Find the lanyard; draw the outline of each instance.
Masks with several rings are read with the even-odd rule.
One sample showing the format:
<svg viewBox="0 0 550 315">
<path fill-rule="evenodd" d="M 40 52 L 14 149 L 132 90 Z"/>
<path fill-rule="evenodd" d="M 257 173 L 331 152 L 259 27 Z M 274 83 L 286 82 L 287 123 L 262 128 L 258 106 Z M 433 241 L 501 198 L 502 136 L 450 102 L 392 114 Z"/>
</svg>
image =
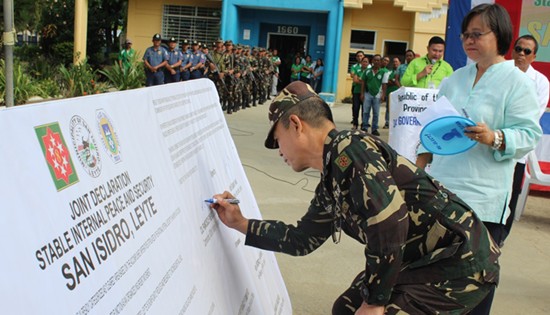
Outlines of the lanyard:
<svg viewBox="0 0 550 315">
<path fill-rule="evenodd" d="M 437 71 L 437 69 L 438 71 L 441 65 L 441 62 L 436 61 L 434 64 L 434 65 L 437 64 L 437 66 L 434 70 L 433 68 L 432 71 L 430 74 L 431 77 L 433 77 Z M 426 55 L 426 61 L 427 65 L 430 65 L 431 64 L 430 59 L 429 61 Z"/>
</svg>

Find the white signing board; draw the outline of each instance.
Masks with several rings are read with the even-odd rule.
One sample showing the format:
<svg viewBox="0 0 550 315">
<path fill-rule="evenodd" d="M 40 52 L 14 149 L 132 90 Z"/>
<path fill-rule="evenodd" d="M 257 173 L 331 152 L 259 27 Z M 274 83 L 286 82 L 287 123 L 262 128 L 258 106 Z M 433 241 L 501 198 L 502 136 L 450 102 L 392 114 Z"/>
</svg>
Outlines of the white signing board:
<svg viewBox="0 0 550 315">
<path fill-rule="evenodd" d="M 18 107 L 0 111 L 0 193 L 1 199 L 0 242 L 3 254 L 0 263 L 1 278 L 0 314 L 291 314 L 290 300 L 273 254 L 245 246 L 243 235 L 224 226 L 203 201 L 214 194 L 228 189 L 241 200 L 241 209 L 248 217 L 261 217 L 222 112 L 214 85 L 208 79 L 190 82 L 68 99 Z"/>
</svg>

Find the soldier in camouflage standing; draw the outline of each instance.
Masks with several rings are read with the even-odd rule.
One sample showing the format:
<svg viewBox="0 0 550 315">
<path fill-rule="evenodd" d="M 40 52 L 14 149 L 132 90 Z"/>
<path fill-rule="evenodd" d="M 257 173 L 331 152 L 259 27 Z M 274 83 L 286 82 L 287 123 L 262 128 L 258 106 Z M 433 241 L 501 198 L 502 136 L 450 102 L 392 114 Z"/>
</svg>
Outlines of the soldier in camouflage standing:
<svg viewBox="0 0 550 315">
<path fill-rule="evenodd" d="M 258 94 L 258 88 L 259 66 L 258 53 L 258 49 L 254 47 L 252 50 L 252 52 L 249 57 L 249 60 L 251 76 L 252 81 L 251 90 L 252 106 L 257 106 Z"/>
<path fill-rule="evenodd" d="M 244 83 L 243 81 L 242 74 L 243 69 L 242 58 L 243 47 L 241 44 L 237 44 L 234 53 L 235 66 L 234 69 L 235 93 L 235 103 L 234 112 L 239 110 L 242 108 Z"/>
<path fill-rule="evenodd" d="M 378 138 L 359 130 L 336 131 L 329 106 L 306 83 L 296 81 L 287 86 L 271 103 L 268 116 L 272 126 L 265 142 L 266 148 L 279 149 L 279 154 L 294 171 L 300 172 L 311 167 L 321 172 L 321 178 L 307 212 L 295 226 L 280 221 L 247 219 L 242 214 L 238 205 L 228 203 L 224 198 L 234 198 L 228 191 L 214 196 L 218 203 L 211 204 L 224 224 L 245 234 L 245 245 L 295 255 L 308 255 L 329 239 L 338 244 L 342 231 L 364 245 L 365 267 L 352 282 L 350 286 L 333 304 L 332 314 L 378 315 L 387 314 L 466 314 L 482 300 L 498 281 L 499 270 L 498 259 L 500 252 L 484 225 L 475 214 L 462 200 Z"/>
<path fill-rule="evenodd" d="M 272 52 L 268 50 L 266 53 L 267 63 L 268 67 L 267 71 L 266 94 L 267 100 L 271 100 L 271 90 L 273 83 L 274 68 L 272 56 Z"/>
<path fill-rule="evenodd" d="M 225 65 L 223 61 L 224 44 L 222 39 L 218 39 L 215 43 L 216 47 L 211 54 L 212 56 L 212 60 L 211 67 L 215 67 L 211 70 L 213 79 L 215 83 L 218 94 L 220 99 L 220 103 L 222 106 L 222 111 L 227 109 L 226 101 L 227 97 L 227 93 L 226 89 L 223 75 L 225 70 Z"/>
<path fill-rule="evenodd" d="M 248 108 L 250 107 L 251 93 L 251 89 L 252 81 L 250 78 L 251 72 L 250 74 L 250 69 L 249 54 L 250 48 L 248 45 L 244 45 L 240 57 L 239 62 L 241 70 L 242 94 L 242 103 L 241 105 L 242 109 Z"/>
<path fill-rule="evenodd" d="M 266 70 L 268 66 L 267 63 L 266 51 L 264 47 L 260 47 L 259 51 L 258 60 L 259 65 L 257 66 L 259 67 L 258 74 L 258 86 L 259 104 L 262 105 L 267 100 L 266 85 L 267 85 Z"/>
<path fill-rule="evenodd" d="M 225 67 L 224 75 L 225 85 L 227 89 L 227 113 L 232 114 L 235 109 L 236 103 L 236 82 L 234 78 L 235 74 L 234 73 L 236 64 L 234 55 L 233 50 L 233 42 L 230 40 L 228 40 L 224 43 L 225 49 L 223 60 Z"/>
<path fill-rule="evenodd" d="M 267 52 L 263 47 L 261 57 L 262 61 L 261 62 L 262 65 L 261 70 L 263 78 L 261 87 L 264 102 L 267 100 L 271 100 L 270 94 L 270 90 L 272 81 L 272 75 L 273 69 L 272 65 L 271 58 L 267 53 Z"/>
</svg>

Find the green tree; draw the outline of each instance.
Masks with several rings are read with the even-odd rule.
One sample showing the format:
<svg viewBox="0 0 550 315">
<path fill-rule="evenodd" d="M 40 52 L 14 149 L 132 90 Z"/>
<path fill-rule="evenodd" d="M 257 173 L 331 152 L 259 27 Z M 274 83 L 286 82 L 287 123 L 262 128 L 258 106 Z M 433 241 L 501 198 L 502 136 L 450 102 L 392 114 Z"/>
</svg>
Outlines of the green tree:
<svg viewBox="0 0 550 315">
<path fill-rule="evenodd" d="M 128 0 L 88 0 L 88 22 L 87 45 L 87 55 L 89 63 L 96 67 L 107 62 L 110 53 L 119 49 L 119 40 L 118 33 L 124 29 L 127 11 L 127 6 Z M 58 56 L 59 45 L 65 43 L 74 41 L 74 12 L 75 0 L 43 0 L 41 27 L 41 42 L 44 52 L 52 56 Z M 64 65 L 72 62 L 72 57 L 71 60 L 63 60 Z"/>
<path fill-rule="evenodd" d="M 41 9 L 42 5 L 45 0 L 14 0 L 14 23 L 16 30 L 23 30 L 36 31 L 40 22 L 41 14 Z M 0 5 L 0 24 L 4 29 L 4 10 L 3 5 Z"/>
</svg>

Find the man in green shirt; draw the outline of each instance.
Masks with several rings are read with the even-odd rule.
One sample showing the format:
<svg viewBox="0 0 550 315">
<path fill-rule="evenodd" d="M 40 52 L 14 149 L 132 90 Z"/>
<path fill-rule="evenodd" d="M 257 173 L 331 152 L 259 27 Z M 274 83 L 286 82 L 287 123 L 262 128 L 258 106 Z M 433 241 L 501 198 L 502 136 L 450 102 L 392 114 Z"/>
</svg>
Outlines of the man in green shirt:
<svg viewBox="0 0 550 315">
<path fill-rule="evenodd" d="M 123 70 L 126 69 L 126 70 L 130 68 L 132 59 L 135 55 L 135 51 L 132 47 L 132 42 L 128 37 L 125 41 L 125 47 L 120 52 L 118 58 L 119 65 Z"/>
<path fill-rule="evenodd" d="M 352 86 L 352 119 L 351 123 L 352 123 L 354 129 L 357 129 L 358 123 L 358 114 L 360 110 L 361 106 L 360 94 L 361 76 L 362 75 L 358 75 L 361 68 L 361 63 L 365 56 L 363 51 L 357 51 L 355 55 L 357 63 L 356 63 L 350 67 L 350 74 L 349 72 L 350 77 L 353 81 Z M 367 66 L 368 64 L 368 57 L 367 59 Z"/>
<path fill-rule="evenodd" d="M 369 61 L 368 57 L 364 56 L 361 61 L 361 67 L 358 69 L 352 69 L 353 72 L 352 77 L 353 81 L 352 88 L 352 113 L 353 121 L 352 119 L 353 130 L 358 129 L 358 125 L 359 114 L 361 111 L 362 104 L 361 97 L 361 89 L 362 81 L 361 79 L 365 71 L 369 70 Z M 366 122 L 361 124 L 361 129 L 365 129 L 369 127 Z"/>
<path fill-rule="evenodd" d="M 445 42 L 441 37 L 435 36 L 430 39 L 427 49 L 428 53 L 425 56 L 412 60 L 400 81 L 403 86 L 434 89 L 437 88 L 443 79 L 451 75 L 453 72 L 452 66 L 442 59 L 445 46 Z"/>
<path fill-rule="evenodd" d="M 389 94 L 399 89 L 400 85 L 396 78 L 397 70 L 401 63 L 398 57 L 394 57 L 392 61 L 392 69 L 387 71 L 383 80 L 383 83 L 387 83 L 386 96 L 386 107 L 385 120 L 385 124 L 383 128 L 385 129 L 389 128 L 389 123 L 390 103 L 390 99 Z"/>
<path fill-rule="evenodd" d="M 361 98 L 363 101 L 363 126 L 365 126 L 362 130 L 367 131 L 367 129 L 371 108 L 373 113 L 371 135 L 380 136 L 378 129 L 378 124 L 380 107 L 380 103 L 384 101 L 385 97 L 387 84 L 382 82 L 387 69 L 381 67 L 382 57 L 378 53 L 372 57 L 372 67 L 363 73 L 362 77 Z"/>
</svg>

